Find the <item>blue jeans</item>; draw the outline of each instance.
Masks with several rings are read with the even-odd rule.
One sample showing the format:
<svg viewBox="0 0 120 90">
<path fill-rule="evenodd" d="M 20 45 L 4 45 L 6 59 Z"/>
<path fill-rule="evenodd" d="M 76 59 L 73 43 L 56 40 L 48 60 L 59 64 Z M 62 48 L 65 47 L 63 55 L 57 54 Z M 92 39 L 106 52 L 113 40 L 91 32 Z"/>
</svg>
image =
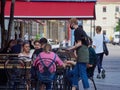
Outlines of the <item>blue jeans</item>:
<svg viewBox="0 0 120 90">
<path fill-rule="evenodd" d="M 44 74 L 41 74 L 38 70 L 37 75 L 38 75 L 38 80 L 41 82 L 41 84 L 44 84 L 46 86 L 46 90 L 52 90 L 52 83 L 55 80 L 55 76 L 56 76 L 55 73 L 50 74 L 50 73 L 44 73 Z M 46 76 L 45 74 L 47 74 Z M 45 76 L 44 75 L 45 75 Z"/>
<path fill-rule="evenodd" d="M 52 90 L 52 82 L 45 83 L 41 82 L 40 82 L 36 84 L 40 84 L 38 85 L 37 86 L 36 90 L 39 90 L 42 85 L 45 85 L 46 89 L 44 90 Z"/>
<path fill-rule="evenodd" d="M 87 76 L 86 67 L 86 63 L 82 63 L 78 62 L 73 69 L 73 70 L 68 71 L 67 74 L 67 78 L 68 78 L 72 85 L 73 86 L 77 88 L 78 88 L 78 83 L 79 79 L 81 79 L 83 84 L 84 89 L 85 89 L 89 88 L 88 77 Z"/>
<path fill-rule="evenodd" d="M 52 86 L 51 88 L 52 84 L 51 83 L 53 82 L 48 82 L 50 83 L 44 83 L 46 87 L 46 90 L 52 90 Z"/>
<path fill-rule="evenodd" d="M 104 54 L 103 53 L 99 53 L 98 55 L 97 53 L 97 61 L 98 73 L 100 73 L 102 68 L 104 68 L 102 66 L 103 56 Z"/>
</svg>

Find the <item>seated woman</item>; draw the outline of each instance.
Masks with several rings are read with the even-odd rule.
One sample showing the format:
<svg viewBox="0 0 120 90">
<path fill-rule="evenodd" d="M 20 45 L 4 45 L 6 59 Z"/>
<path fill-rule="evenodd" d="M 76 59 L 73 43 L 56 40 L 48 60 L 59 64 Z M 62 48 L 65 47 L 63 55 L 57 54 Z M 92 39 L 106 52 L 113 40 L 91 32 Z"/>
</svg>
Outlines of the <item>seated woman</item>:
<svg viewBox="0 0 120 90">
<path fill-rule="evenodd" d="M 8 42 L 8 43 L 6 47 L 4 48 L 3 49 L 0 53 L 12 53 L 12 48 L 15 44 L 16 46 L 16 41 L 12 39 Z"/>
<path fill-rule="evenodd" d="M 33 53 L 32 58 L 33 61 L 32 62 L 34 61 L 39 54 L 39 53 L 43 51 L 39 40 L 35 40 L 33 44 L 34 44 L 34 49 L 35 49 Z M 31 69 L 31 86 L 33 90 L 35 89 L 37 82 L 36 84 L 37 80 L 36 82 L 36 76 L 35 67 L 32 66 Z"/>
<path fill-rule="evenodd" d="M 46 43 L 47 45 L 47 39 L 46 38 L 42 38 L 39 40 L 35 40 L 34 43 L 34 47 L 35 49 L 32 56 L 32 60 L 34 61 L 39 54 L 40 53 L 42 52 L 45 45 Z M 33 65 L 31 68 L 31 80 L 32 78 L 31 82 L 31 86 L 34 90 L 36 86 L 36 79 L 37 81 L 36 76 L 36 69 Z"/>
<path fill-rule="evenodd" d="M 36 60 L 36 57 L 40 54 L 38 53 L 42 52 L 45 45 L 46 43 L 47 45 L 47 39 L 46 38 L 42 38 L 39 40 L 35 40 L 34 42 L 34 46 L 35 50 L 32 57 L 34 61 L 35 58 Z"/>
<path fill-rule="evenodd" d="M 32 56 L 33 60 L 37 58 L 36 57 L 40 54 L 38 53 L 42 52 L 42 50 L 41 45 L 39 40 L 35 40 L 34 43 L 34 48 L 35 48 L 34 52 Z"/>
<path fill-rule="evenodd" d="M 31 59 L 30 46 L 29 41 L 24 41 L 22 45 L 22 48 L 21 53 L 19 53 L 18 57 L 21 57 L 22 60 L 23 58 L 25 62 L 28 61 L 28 62 L 31 61 L 30 57 Z M 28 90 L 29 90 L 30 83 L 29 78 L 30 80 L 30 72 L 28 71 L 26 71 L 26 75 L 28 75 L 26 77 L 28 81 L 27 82 L 27 87 L 26 85 L 27 89 Z M 22 65 L 25 66 L 25 63 L 21 60 Z"/>
<path fill-rule="evenodd" d="M 22 47 L 21 54 L 20 52 L 18 56 L 21 57 L 26 57 L 31 58 L 30 50 L 30 46 L 29 41 L 24 41 L 22 45 Z"/>
<path fill-rule="evenodd" d="M 37 60 L 34 60 L 33 66 L 35 66 L 38 70 L 39 73 L 37 73 L 38 78 L 40 82 L 46 86 L 46 90 L 52 90 L 51 87 L 52 81 L 47 81 L 49 82 L 43 81 L 47 79 L 42 76 L 44 75 L 48 76 L 49 79 L 54 80 L 54 76 L 56 71 L 56 66 L 58 65 L 62 67 L 65 67 L 65 65 L 62 60 L 57 56 L 59 55 L 56 55 L 53 51 L 52 53 L 52 48 L 50 44 L 46 44 L 43 49 L 43 52 L 40 53 L 36 59 Z M 39 90 L 43 90 L 43 86 L 42 88 Z M 42 77 L 44 78 L 41 78 Z"/>
</svg>

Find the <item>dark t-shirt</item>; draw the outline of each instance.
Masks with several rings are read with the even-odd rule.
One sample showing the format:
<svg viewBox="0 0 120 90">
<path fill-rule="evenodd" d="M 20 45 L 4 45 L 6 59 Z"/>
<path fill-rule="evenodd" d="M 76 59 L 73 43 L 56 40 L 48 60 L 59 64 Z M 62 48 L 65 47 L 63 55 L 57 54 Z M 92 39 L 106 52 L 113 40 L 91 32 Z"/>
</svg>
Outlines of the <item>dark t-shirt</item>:
<svg viewBox="0 0 120 90">
<path fill-rule="evenodd" d="M 87 63 L 89 62 L 89 53 L 87 45 L 85 39 L 86 36 L 87 38 L 87 35 L 85 31 L 79 27 L 74 31 L 75 42 L 77 43 L 79 40 L 82 42 L 82 46 L 81 46 L 76 49 L 77 59 L 78 62 Z"/>
<path fill-rule="evenodd" d="M 39 48 L 41 49 L 36 49 L 33 54 L 32 56 L 33 62 L 39 54 L 43 51 L 43 48 Z M 36 69 L 33 65 L 31 68 L 31 78 L 36 79 L 37 76 Z"/>
<path fill-rule="evenodd" d="M 79 27 L 74 31 L 75 42 L 77 43 L 79 40 L 83 43 L 82 44 L 87 46 L 87 42 L 85 41 L 85 37 L 87 37 L 87 35 L 85 31 Z"/>
<path fill-rule="evenodd" d="M 39 48 L 41 49 L 36 49 L 33 54 L 34 55 L 36 55 L 36 58 L 39 54 L 40 53 L 43 51 L 43 48 Z"/>
<path fill-rule="evenodd" d="M 14 45 L 11 50 L 12 53 L 20 53 L 21 51 L 22 45 L 20 44 L 16 44 L 18 45 Z"/>
<path fill-rule="evenodd" d="M 97 57 L 95 51 L 91 45 L 88 49 L 89 51 L 89 64 L 94 65 L 96 65 Z"/>
</svg>

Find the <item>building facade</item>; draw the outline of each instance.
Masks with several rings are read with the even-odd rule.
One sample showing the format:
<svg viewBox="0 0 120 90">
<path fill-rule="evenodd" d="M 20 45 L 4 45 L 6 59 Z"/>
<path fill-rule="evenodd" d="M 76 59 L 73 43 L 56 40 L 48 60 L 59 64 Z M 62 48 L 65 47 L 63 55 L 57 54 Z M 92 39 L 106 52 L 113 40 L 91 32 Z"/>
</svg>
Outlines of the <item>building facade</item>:
<svg viewBox="0 0 120 90">
<path fill-rule="evenodd" d="M 115 31 L 116 26 L 118 21 L 120 17 L 120 0 L 98 0 L 96 4 L 96 15 L 95 26 L 99 25 L 102 26 L 103 33 L 104 31 L 109 38 L 112 36 L 113 36 L 113 34 Z"/>
<path fill-rule="evenodd" d="M 102 31 L 105 33 L 106 33 L 107 36 L 110 40 L 112 36 L 113 38 L 113 33 L 117 30 L 115 29 L 117 24 L 117 23 L 120 18 L 120 0 L 97 0 L 95 7 L 95 9 L 96 19 L 94 20 L 83 20 L 83 26 L 89 36 L 93 37 L 95 34 L 95 27 L 99 25 L 100 26 L 102 27 Z"/>
<path fill-rule="evenodd" d="M 47 38 L 49 38 L 60 41 L 64 40 L 65 38 L 69 38 L 67 39 L 71 40 L 70 32 L 68 23 L 67 22 L 68 19 L 76 17 L 76 18 L 83 19 L 94 19 L 95 13 L 95 6 L 96 0 L 45 0 L 47 1 L 43 0 L 16 0 L 15 4 L 14 13 L 14 24 L 12 30 L 12 34 L 11 39 L 24 38 L 24 36 L 28 38 L 29 39 L 36 38 L 36 34 L 38 38 L 39 37 L 43 36 Z M 6 0 L 5 13 L 5 18 L 8 19 L 10 18 L 10 10 L 11 0 Z M 75 11 L 73 12 L 71 14 L 71 11 Z M 28 34 L 29 36 L 26 35 Z M 29 2 L 26 2 L 27 1 Z M 43 24 L 44 23 L 46 24 Z"/>
</svg>

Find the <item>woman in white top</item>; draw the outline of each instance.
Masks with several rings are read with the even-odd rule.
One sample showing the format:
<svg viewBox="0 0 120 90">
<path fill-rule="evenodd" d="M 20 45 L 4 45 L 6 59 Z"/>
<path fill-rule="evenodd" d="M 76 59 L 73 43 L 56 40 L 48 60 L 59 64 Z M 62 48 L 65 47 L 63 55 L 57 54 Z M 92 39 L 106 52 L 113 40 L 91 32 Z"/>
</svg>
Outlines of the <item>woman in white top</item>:
<svg viewBox="0 0 120 90">
<path fill-rule="evenodd" d="M 102 29 L 101 26 L 97 26 L 96 29 L 96 34 L 93 39 L 93 46 L 97 55 L 97 61 L 98 73 L 97 78 L 99 78 L 100 79 L 102 75 L 102 78 L 105 78 L 105 71 L 102 66 L 103 56 L 104 55 L 103 48 L 103 34 L 101 32 Z M 105 36 L 104 35 L 105 39 L 105 42 L 109 42 L 108 38 Z"/>
<path fill-rule="evenodd" d="M 22 56 L 30 57 L 30 45 L 28 41 L 24 41 L 22 47 L 21 53 L 18 55 L 19 57 Z"/>
<path fill-rule="evenodd" d="M 21 64 L 22 62 L 24 66 L 26 66 L 24 64 L 26 63 L 23 63 L 28 61 L 31 61 L 30 57 L 31 58 L 30 48 L 30 44 L 29 41 L 24 41 L 23 43 L 21 53 L 17 56 L 22 58 L 20 59 L 24 59 L 24 61 L 24 62 L 23 62 L 21 60 Z M 29 90 L 30 83 L 31 82 L 27 81 L 27 87 L 26 85 L 27 89 L 28 90 Z M 26 71 L 26 75 L 28 76 L 25 76 L 29 79 L 30 78 L 29 74 L 30 75 L 28 71 Z"/>
</svg>

